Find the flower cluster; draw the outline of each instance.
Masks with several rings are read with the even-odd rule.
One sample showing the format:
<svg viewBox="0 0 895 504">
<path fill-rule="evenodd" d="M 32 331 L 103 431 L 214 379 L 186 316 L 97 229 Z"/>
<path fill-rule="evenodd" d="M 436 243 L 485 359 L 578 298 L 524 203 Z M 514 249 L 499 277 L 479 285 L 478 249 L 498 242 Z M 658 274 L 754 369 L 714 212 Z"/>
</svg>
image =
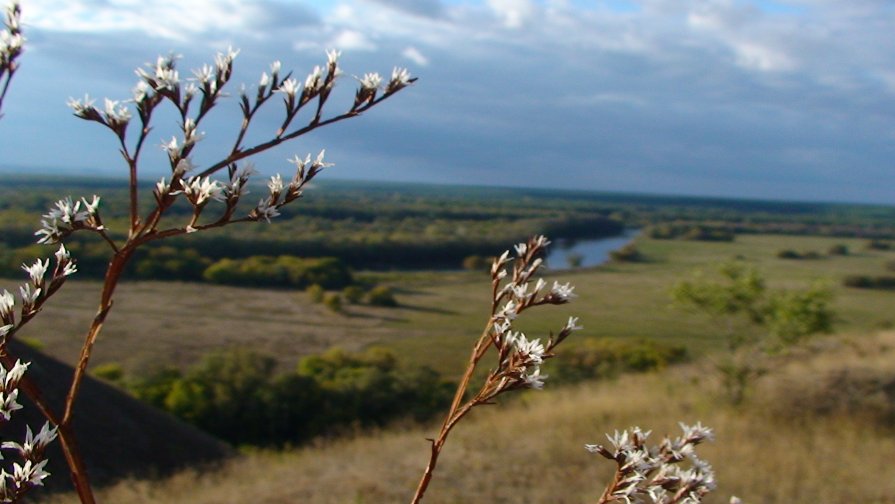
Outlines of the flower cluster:
<svg viewBox="0 0 895 504">
<path fill-rule="evenodd" d="M 20 22 L 21 10 L 17 2 L 13 2 L 6 10 L 4 23 L 0 32 L 0 108 L 2 104 L 11 80 L 18 67 L 16 60 L 22 54 L 23 46 L 25 40 L 20 29 Z"/>
<path fill-rule="evenodd" d="M 192 70 L 192 77 L 184 79 L 177 68 L 177 56 L 163 56 L 135 72 L 140 79 L 133 90 L 134 115 L 123 102 L 106 99 L 101 110 L 89 96 L 68 101 L 76 117 L 98 123 L 112 130 L 120 140 L 122 153 L 131 168 L 134 185 L 139 152 L 143 145 L 156 107 L 166 101 L 174 105 L 181 118 L 180 133 L 160 143 L 170 162 L 171 176 L 158 180 L 153 194 L 157 204 L 157 210 L 144 221 L 143 231 L 162 234 L 155 228 L 161 216 L 182 195 L 194 209 L 192 218 L 179 232 L 191 232 L 232 222 L 240 197 L 245 194 L 249 177 L 256 172 L 249 162 L 238 168 L 237 161 L 273 147 L 323 125 L 357 115 L 415 81 L 405 69 L 396 68 L 381 94 L 382 78 L 376 73 L 366 73 L 357 92 L 358 98 L 347 113 L 323 120 L 323 107 L 342 71 L 339 65 L 340 51 L 328 51 L 326 64 L 315 67 L 302 82 L 292 77 L 292 72 L 281 76 L 281 64 L 277 60 L 261 76 L 252 98 L 244 87 L 240 92 L 239 101 L 243 116 L 243 123 L 229 156 L 197 174 L 189 175 L 195 169 L 192 152 L 204 135 L 198 128 L 206 114 L 224 95 L 223 90 L 232 76 L 233 63 L 240 51 L 230 49 L 216 56 L 214 63 Z M 296 174 L 288 185 L 276 174 L 268 184 L 270 191 L 246 216 L 235 220 L 268 221 L 279 215 L 280 208 L 300 197 L 304 186 L 329 163 L 324 163 L 322 150 L 314 161 L 308 156 L 289 160 L 296 165 Z M 251 147 L 243 146 L 248 128 L 258 110 L 274 96 L 282 96 L 285 112 L 282 122 L 271 140 Z M 61 201 L 57 209 L 48 214 L 41 232 L 43 242 L 57 241 L 76 229 L 89 226 L 82 223 L 90 216 L 79 210 L 80 202 Z M 198 223 L 206 205 L 212 201 L 224 202 L 226 207 L 221 217 L 204 224 Z M 129 123 L 135 114 L 143 124 L 133 152 L 125 142 Z M 303 107 L 316 102 L 316 109 L 306 125 L 291 127 Z M 230 175 L 225 183 L 210 176 L 225 167 Z M 138 234 L 137 228 L 141 221 L 133 214 L 131 235 Z M 177 234 L 173 229 L 163 234 Z M 132 202 L 132 213 L 138 209 Z"/>
<path fill-rule="evenodd" d="M 599 454 L 616 462 L 617 466 L 615 477 L 600 499 L 599 503 L 622 502 L 628 503 L 645 502 L 657 504 L 693 504 L 701 502 L 704 496 L 715 489 L 714 471 L 708 463 L 697 456 L 695 447 L 704 441 L 713 439 L 712 430 L 699 424 L 689 426 L 681 423 L 682 435 L 675 438 L 666 437 L 656 446 L 650 447 L 645 444 L 649 434 L 636 427 L 608 436 L 611 447 L 596 444 L 584 446 L 588 451 Z M 681 467 L 681 462 L 687 462 L 688 468 Z"/>
<path fill-rule="evenodd" d="M 23 443 L 5 441 L 0 445 L 0 449 L 15 452 L 21 461 L 12 463 L 12 474 L 0 468 L 0 502 L 15 502 L 26 492 L 35 486 L 40 486 L 49 473 L 44 470 L 48 460 L 44 457 L 46 447 L 57 437 L 57 428 L 51 428 L 47 421 L 36 436 L 28 426 Z M 5 365 L 0 365 L 0 421 L 9 421 L 13 412 L 21 409 L 22 405 L 17 402 L 20 382 L 29 365 L 18 360 L 8 370 Z"/>
<path fill-rule="evenodd" d="M 48 421 L 35 436 L 29 426 L 27 429 L 24 442 L 20 444 L 12 441 L 3 442 L 0 449 L 15 452 L 22 462 L 13 462 L 11 474 L 4 469 L 0 470 L 0 502 L 17 502 L 22 495 L 35 486 L 42 486 L 44 479 L 50 475 L 45 469 L 48 460 L 44 456 L 46 448 L 57 436 L 57 428 L 51 428 Z"/>
<path fill-rule="evenodd" d="M 529 339 L 524 333 L 513 330 L 513 321 L 525 310 L 535 306 L 551 304 L 555 305 L 569 302 L 575 295 L 573 286 L 556 282 L 549 288 L 542 278 L 533 279 L 543 264 L 543 252 L 550 242 L 543 236 L 537 236 L 515 246 L 515 256 L 511 257 L 509 249 L 493 261 L 491 270 L 493 299 L 492 320 L 490 328 L 490 337 L 498 352 L 498 368 L 489 376 L 489 399 L 506 390 L 521 388 L 541 389 L 547 376 L 540 373 L 540 366 L 544 360 L 552 357 L 554 348 L 570 335 L 573 331 L 581 329 L 577 317 L 571 317 L 554 338 L 552 334 L 545 345 L 538 339 Z"/>
<path fill-rule="evenodd" d="M 15 296 L 5 289 L 0 296 L 0 350 L 4 349 L 8 337 L 19 327 L 25 323 L 39 311 L 43 303 L 62 286 L 66 278 L 77 271 L 76 265 L 65 246 L 61 245 L 55 255 L 55 265 L 50 271 L 50 259 L 37 260 L 31 265 L 23 264 L 22 268 L 29 275 L 29 281 L 19 286 L 19 292 L 21 305 L 19 319 L 16 319 L 15 306 Z M 51 276 L 46 278 L 49 271 Z"/>
<path fill-rule="evenodd" d="M 33 234 L 39 236 L 38 244 L 58 243 L 74 231 L 81 229 L 87 229 L 100 232 L 105 229 L 98 211 L 100 200 L 99 196 L 94 195 L 90 201 L 85 198 L 75 201 L 70 197 L 57 201 L 47 214 L 43 214 L 41 222 L 42 227 Z"/>
</svg>

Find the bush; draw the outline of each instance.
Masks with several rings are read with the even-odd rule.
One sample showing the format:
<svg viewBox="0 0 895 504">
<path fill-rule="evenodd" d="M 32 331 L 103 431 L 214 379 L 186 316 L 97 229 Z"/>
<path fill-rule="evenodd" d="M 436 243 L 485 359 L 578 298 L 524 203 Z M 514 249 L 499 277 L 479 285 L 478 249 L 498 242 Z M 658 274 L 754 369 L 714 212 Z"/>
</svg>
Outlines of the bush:
<svg viewBox="0 0 895 504">
<path fill-rule="evenodd" d="M 686 361 L 689 356 L 685 347 L 660 343 L 648 340 L 621 340 L 591 339 L 566 346 L 561 359 L 552 361 L 548 367 L 551 378 L 565 383 L 613 377 L 624 372 L 645 372 L 664 368 L 671 364 Z"/>
<path fill-rule="evenodd" d="M 326 295 L 323 301 L 323 303 L 326 307 L 332 311 L 337 313 L 342 311 L 342 303 L 341 296 L 337 293 L 331 293 Z"/>
<path fill-rule="evenodd" d="M 111 362 L 109 363 L 101 364 L 94 367 L 91 372 L 93 376 L 114 383 L 120 383 L 123 381 L 124 375 L 123 367 L 119 363 Z"/>
<path fill-rule="evenodd" d="M 632 242 L 619 249 L 611 252 L 610 254 L 611 259 L 616 262 L 637 262 L 642 260 L 643 258 L 636 246 Z"/>
<path fill-rule="evenodd" d="M 879 276 L 857 275 L 848 275 L 843 280 L 843 286 L 854 288 L 875 289 L 883 289 L 887 290 L 891 289 L 895 289 L 895 277 L 891 276 Z"/>
<path fill-rule="evenodd" d="M 830 247 L 827 251 L 828 255 L 835 256 L 845 256 L 849 255 L 849 248 L 844 244 L 835 244 Z"/>
<path fill-rule="evenodd" d="M 373 306 L 388 307 L 397 307 L 398 303 L 391 288 L 386 286 L 377 286 L 368 293 L 368 303 Z"/>
<path fill-rule="evenodd" d="M 871 240 L 865 244 L 865 248 L 868 250 L 877 250 L 886 251 L 891 249 L 891 244 L 887 242 L 880 240 Z"/>
<path fill-rule="evenodd" d="M 304 288 L 313 284 L 318 284 L 325 288 L 334 289 L 344 287 L 354 282 L 352 274 L 346 265 L 338 259 L 330 257 L 305 259 L 286 255 L 276 257 L 266 256 L 252 256 L 245 259 L 221 259 L 210 266 L 203 272 L 203 278 L 211 282 L 234 285 L 269 286 L 278 286 Z"/>
<path fill-rule="evenodd" d="M 342 290 L 342 295 L 347 302 L 351 304 L 359 304 L 362 300 L 364 295 L 364 291 L 361 287 L 354 285 L 346 287 Z"/>
<path fill-rule="evenodd" d="M 482 256 L 480 255 L 471 255 L 464 258 L 462 262 L 463 269 L 470 271 L 482 271 L 487 270 L 490 266 L 490 261 Z"/>
<path fill-rule="evenodd" d="M 306 291 L 312 303 L 320 303 L 324 301 L 325 291 L 322 286 L 318 284 L 314 284 L 307 287 Z"/>
</svg>

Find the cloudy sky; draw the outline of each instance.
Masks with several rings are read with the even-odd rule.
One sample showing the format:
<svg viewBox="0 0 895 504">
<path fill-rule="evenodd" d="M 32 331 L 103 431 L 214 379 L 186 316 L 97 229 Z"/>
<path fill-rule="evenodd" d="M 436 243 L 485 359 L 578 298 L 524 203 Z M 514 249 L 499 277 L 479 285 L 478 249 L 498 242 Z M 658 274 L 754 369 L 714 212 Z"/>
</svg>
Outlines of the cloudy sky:
<svg viewBox="0 0 895 504">
<path fill-rule="evenodd" d="M 356 83 L 352 76 L 374 71 L 389 75 L 395 65 L 408 68 L 420 81 L 362 117 L 320 130 L 256 160 L 263 172 L 290 171 L 285 158 L 326 148 L 328 160 L 338 164 L 325 176 L 337 178 L 570 188 L 610 191 L 893 203 L 895 192 L 895 2 L 888 0 L 280 0 L 22 0 L 28 49 L 6 102 L 0 128 L 0 165 L 104 174 L 122 169 L 111 134 L 73 117 L 64 104 L 71 97 L 127 99 L 136 80 L 133 70 L 161 54 L 178 53 L 184 77 L 230 45 L 240 49 L 234 82 L 253 86 L 273 59 L 302 77 L 333 48 L 343 50 L 341 90 L 329 103 L 333 112 L 348 106 Z M 231 143 L 240 118 L 233 99 L 209 117 L 197 159 L 199 165 L 216 160 Z M 174 117 L 161 117 L 152 136 L 154 156 L 146 156 L 145 176 L 162 176 L 164 165 L 158 145 L 175 133 Z M 258 138 L 277 127 L 274 110 L 255 126 Z"/>
</svg>

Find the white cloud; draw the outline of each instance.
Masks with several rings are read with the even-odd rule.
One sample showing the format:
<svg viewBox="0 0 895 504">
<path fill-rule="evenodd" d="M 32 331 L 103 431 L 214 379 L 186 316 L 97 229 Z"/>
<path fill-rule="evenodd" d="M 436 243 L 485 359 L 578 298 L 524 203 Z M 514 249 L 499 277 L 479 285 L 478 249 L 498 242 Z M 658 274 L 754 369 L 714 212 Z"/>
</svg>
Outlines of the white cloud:
<svg viewBox="0 0 895 504">
<path fill-rule="evenodd" d="M 329 46 L 344 51 L 373 51 L 377 49 L 377 45 L 370 40 L 363 32 L 347 29 L 341 31 L 330 41 Z"/>
<path fill-rule="evenodd" d="M 515 29 L 520 28 L 527 23 L 535 15 L 536 7 L 531 0 L 487 0 L 488 5 L 501 21 L 506 28 Z"/>
<path fill-rule="evenodd" d="M 428 66 L 430 60 L 424 55 L 416 48 L 412 46 L 409 46 L 402 51 L 402 56 L 412 61 L 420 66 Z"/>
</svg>

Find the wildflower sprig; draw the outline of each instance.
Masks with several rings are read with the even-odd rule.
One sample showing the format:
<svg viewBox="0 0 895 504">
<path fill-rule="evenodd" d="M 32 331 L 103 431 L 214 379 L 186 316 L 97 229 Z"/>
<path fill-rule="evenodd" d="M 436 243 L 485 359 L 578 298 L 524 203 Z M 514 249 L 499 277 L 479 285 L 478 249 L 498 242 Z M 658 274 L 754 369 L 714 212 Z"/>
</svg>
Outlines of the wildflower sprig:
<svg viewBox="0 0 895 504">
<path fill-rule="evenodd" d="M 104 224 L 99 211 L 100 197 L 59 200 L 42 218 L 37 241 L 44 244 L 62 242 L 75 232 L 86 231 L 97 233 L 112 248 L 96 314 L 87 332 L 60 415 L 43 397 L 38 387 L 24 379 L 21 386 L 56 430 L 76 491 L 82 503 L 95 503 L 85 465 L 74 438 L 72 422 L 75 405 L 97 338 L 112 307 L 113 297 L 121 275 L 139 247 L 151 241 L 241 222 L 268 221 L 279 215 L 282 207 L 300 198 L 309 181 L 332 163 L 323 162 L 323 151 L 312 161 L 311 156 L 289 160 L 295 165 L 295 174 L 287 184 L 279 174 L 269 180 L 269 193 L 244 215 L 236 214 L 252 175 L 257 172 L 247 159 L 318 128 L 360 115 L 415 81 L 405 70 L 396 70 L 383 92 L 368 94 L 363 104 L 353 103 L 347 111 L 326 117 L 323 110 L 341 73 L 338 51 L 328 51 L 326 65 L 315 67 L 301 84 L 290 72 L 283 75 L 278 61 L 262 74 L 252 98 L 244 86 L 238 95 L 243 121 L 232 147 L 216 162 L 204 168 L 195 167 L 194 153 L 204 137 L 202 122 L 211 110 L 229 96 L 225 89 L 233 76 L 233 64 L 240 51 L 231 48 L 215 57 L 214 61 L 183 75 L 178 68 L 176 55 L 163 56 L 135 72 L 139 79 L 128 100 L 104 99 L 101 106 L 89 96 L 67 102 L 76 117 L 99 124 L 113 133 L 129 172 L 129 225 L 126 233 L 112 233 Z M 15 310 L 16 298 L 5 290 L 0 297 L 0 336 L 3 346 L 76 269 L 63 245 L 50 276 L 48 259 L 24 267 L 31 280 L 20 287 L 18 318 Z M 180 117 L 176 131 L 159 142 L 170 167 L 170 174 L 160 179 L 152 190 L 153 204 L 145 215 L 140 215 L 138 172 L 144 147 L 151 144 L 152 121 L 159 106 L 172 106 Z M 7 10 L 7 19 L 0 35 L 0 106 L 11 78 L 24 40 L 19 31 L 19 7 L 16 3 Z M 269 134 L 268 140 L 249 146 L 243 144 L 256 112 L 276 96 L 282 96 L 286 111 L 279 128 Z M 42 463 L 35 459 L 16 466 L 11 476 L 0 472 L 0 501 L 12 493 L 5 491 L 39 483 L 45 476 Z M 180 200 L 194 209 L 188 221 L 169 225 L 164 220 L 169 209 Z M 0 362 L 9 369 L 15 366 L 13 357 L 0 346 Z M 311 109 L 307 122 L 298 122 L 303 109 Z"/>
<path fill-rule="evenodd" d="M 129 167 L 131 178 L 129 242 L 141 242 L 242 221 L 267 221 L 279 214 L 279 209 L 300 196 L 302 187 L 326 165 L 320 157 L 312 164 L 309 157 L 303 163 L 297 162 L 297 175 L 281 199 L 272 193 L 244 217 L 235 217 L 236 206 L 243 191 L 234 191 L 234 177 L 238 178 L 240 189 L 244 188 L 251 170 L 237 167 L 238 162 L 320 127 L 361 114 L 415 81 L 405 69 L 395 69 L 392 78 L 381 93 L 371 92 L 371 86 L 379 87 L 381 80 L 368 73 L 357 92 L 364 95 L 363 103 L 355 102 L 346 112 L 325 118 L 324 109 L 339 76 L 343 73 L 339 65 L 339 51 L 328 51 L 326 64 L 316 66 L 302 82 L 294 78 L 291 71 L 281 76 L 281 63 L 276 61 L 261 75 L 255 93 L 249 93 L 245 86 L 239 93 L 239 104 L 243 117 L 241 127 L 229 152 L 224 158 L 202 170 L 195 170 L 192 153 L 204 135 L 199 127 L 207 113 L 227 96 L 225 89 L 231 79 L 234 61 L 240 52 L 231 48 L 217 55 L 214 62 L 193 70 L 190 77 L 183 78 L 177 66 L 178 55 L 160 56 L 155 62 L 137 70 L 139 81 L 133 90 L 133 96 L 129 103 L 106 99 L 101 110 L 89 96 L 68 101 L 76 117 L 101 124 L 111 130 L 119 140 L 121 153 Z M 139 217 L 136 177 L 140 155 L 148 137 L 154 112 L 163 103 L 170 103 L 180 115 L 180 132 L 161 142 L 161 147 L 167 154 L 172 176 L 160 179 L 154 192 L 156 207 L 144 219 Z M 284 107 L 283 118 L 279 127 L 268 140 L 252 146 L 243 145 L 249 128 L 258 110 L 276 96 L 281 96 Z M 191 219 L 185 225 L 167 229 L 159 228 L 163 215 L 181 195 L 194 207 Z M 221 201 L 226 205 L 219 216 L 200 224 L 200 218 L 210 201 Z M 57 241 L 78 227 L 57 231 L 48 225 L 45 241 Z M 128 142 L 128 128 L 133 117 L 139 118 L 140 128 L 136 141 Z M 310 104 L 314 107 L 306 123 L 296 125 L 300 112 Z M 217 182 L 213 176 L 226 168 L 229 178 Z"/>
<path fill-rule="evenodd" d="M 613 479 L 598 500 L 597 504 L 646 502 L 657 504 L 693 504 L 701 502 L 704 497 L 715 488 L 714 471 L 708 463 L 697 456 L 696 446 L 705 441 L 714 439 L 712 430 L 699 424 L 689 425 L 681 423 L 682 435 L 674 438 L 666 437 L 657 445 L 650 447 L 645 443 L 651 432 L 635 427 L 607 437 L 611 445 L 586 444 L 584 448 L 616 462 L 617 468 Z"/>
<path fill-rule="evenodd" d="M 0 110 L 2 110 L 2 104 L 9 88 L 10 83 L 18 68 L 17 60 L 22 53 L 25 39 L 21 32 L 20 25 L 21 9 L 18 2 L 14 2 L 5 9 L 5 18 L 0 33 Z"/>
<path fill-rule="evenodd" d="M 515 246 L 515 256 L 507 251 L 493 261 L 491 269 L 491 313 L 485 329 L 474 347 L 468 364 L 437 438 L 431 440 L 430 459 L 412 502 L 418 503 L 424 495 L 433 474 L 440 453 L 452 428 L 476 406 L 492 403 L 501 393 L 521 389 L 542 389 L 547 376 L 541 374 L 541 363 L 553 357 L 555 348 L 574 331 L 581 329 L 577 317 L 571 317 L 555 336 L 552 332 L 544 343 L 539 339 L 531 339 L 524 334 L 513 329 L 514 321 L 525 311 L 536 306 L 565 304 L 575 296 L 573 286 L 556 282 L 548 289 L 547 282 L 536 276 L 542 267 L 545 249 L 550 242 L 543 236 L 537 236 Z M 473 376 L 480 362 L 491 349 L 495 349 L 496 359 L 494 367 L 489 371 L 478 391 L 469 398 L 467 393 Z"/>
</svg>

